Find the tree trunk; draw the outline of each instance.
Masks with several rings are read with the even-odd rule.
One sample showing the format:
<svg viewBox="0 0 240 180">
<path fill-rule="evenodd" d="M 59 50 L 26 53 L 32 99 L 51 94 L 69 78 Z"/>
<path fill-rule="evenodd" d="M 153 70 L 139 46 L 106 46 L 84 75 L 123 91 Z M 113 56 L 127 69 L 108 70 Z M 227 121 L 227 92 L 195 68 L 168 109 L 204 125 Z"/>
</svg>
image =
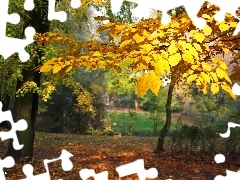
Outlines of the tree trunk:
<svg viewBox="0 0 240 180">
<path fill-rule="evenodd" d="M 166 106 L 166 121 L 164 126 L 160 132 L 158 140 L 157 147 L 155 151 L 155 152 L 164 151 L 164 140 L 166 136 L 169 131 L 171 124 L 171 108 L 172 96 L 174 85 L 175 84 L 170 83 L 169 89 L 168 90 L 168 94 Z"/>
<path fill-rule="evenodd" d="M 34 131 L 33 123 L 34 119 L 32 119 L 33 103 L 33 94 L 32 92 L 28 92 L 28 93 L 23 96 L 25 97 L 17 97 L 15 100 L 14 104 L 13 115 L 14 121 L 18 121 L 19 119 L 23 119 L 27 120 L 28 128 L 24 131 L 17 132 L 18 139 L 20 144 L 22 144 L 25 146 L 20 150 L 15 150 L 12 145 L 12 140 L 9 141 L 8 150 L 5 156 L 12 156 L 15 160 L 17 163 L 21 158 L 26 157 L 32 158 L 33 154 Z M 35 79 L 34 72 L 31 71 L 33 70 L 23 70 L 22 74 L 23 76 L 23 82 L 18 80 L 17 85 L 17 89 L 21 87 L 24 82 L 29 81 L 34 81 L 35 83 Z"/>
<path fill-rule="evenodd" d="M 182 106 L 182 114 L 183 116 L 187 116 L 187 101 L 185 100 L 184 104 Z"/>
<path fill-rule="evenodd" d="M 13 113 L 14 121 L 17 121 L 21 119 L 25 119 L 27 121 L 28 127 L 25 131 L 21 131 L 17 132 L 19 143 L 25 146 L 20 150 L 15 150 L 12 144 L 12 140 L 9 141 L 8 149 L 5 156 L 12 156 L 15 160 L 15 162 L 19 162 L 22 158 L 29 157 L 26 159 L 30 160 L 33 156 L 33 147 L 35 134 L 34 129 L 37 115 L 38 107 L 38 93 L 28 92 L 22 97 L 16 97 L 15 99 Z M 48 4 L 48 0 L 41 1 L 41 6 L 38 5 L 39 1 L 34 1 L 35 7 L 36 7 L 33 11 L 29 12 L 30 18 L 29 20 L 25 22 L 25 27 L 29 26 L 35 27 L 36 33 L 45 33 L 49 31 L 49 27 L 50 23 L 46 20 L 48 15 L 48 10 L 47 12 Z M 17 90 L 27 81 L 34 81 L 39 88 L 40 84 L 41 73 L 35 71 L 35 67 L 39 66 L 38 58 L 41 58 L 42 55 L 39 49 L 38 51 L 37 49 L 39 57 L 32 58 L 31 61 L 32 67 L 22 70 L 23 81 L 17 80 Z"/>
</svg>

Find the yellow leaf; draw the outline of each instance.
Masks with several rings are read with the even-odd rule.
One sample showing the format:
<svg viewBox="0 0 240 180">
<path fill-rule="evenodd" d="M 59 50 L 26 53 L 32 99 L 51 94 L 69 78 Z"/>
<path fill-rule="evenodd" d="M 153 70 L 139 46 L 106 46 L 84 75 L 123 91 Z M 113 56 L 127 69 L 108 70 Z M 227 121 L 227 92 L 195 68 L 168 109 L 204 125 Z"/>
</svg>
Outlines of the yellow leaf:
<svg viewBox="0 0 240 180">
<path fill-rule="evenodd" d="M 197 59 L 199 59 L 199 57 L 198 53 L 194 47 L 192 46 L 189 47 L 189 52 Z"/>
<path fill-rule="evenodd" d="M 211 83 L 211 90 L 213 94 L 216 94 L 219 90 L 219 85 L 217 83 L 213 83 L 212 85 Z"/>
<path fill-rule="evenodd" d="M 212 32 L 212 28 L 210 26 L 206 25 L 203 30 L 203 31 L 206 35 L 210 35 Z"/>
<path fill-rule="evenodd" d="M 161 83 L 160 78 L 160 77 L 156 75 L 154 71 L 150 70 L 152 71 L 149 71 L 150 82 L 149 85 L 150 90 L 156 95 L 158 96 L 159 91 Z"/>
<path fill-rule="evenodd" d="M 194 71 L 190 69 L 188 72 L 189 74 L 193 74 Z"/>
<path fill-rule="evenodd" d="M 128 39 L 130 40 L 126 40 L 122 42 L 121 41 L 120 48 L 121 48 L 131 43 L 132 41 L 132 39 Z"/>
<path fill-rule="evenodd" d="M 199 68 L 200 65 L 193 65 L 190 67 L 194 70 L 197 70 L 195 69 Z"/>
<path fill-rule="evenodd" d="M 146 44 L 139 46 L 147 52 L 151 51 L 153 48 L 154 47 L 150 44 Z"/>
<path fill-rule="evenodd" d="M 231 22 L 229 23 L 231 27 L 236 28 L 238 24 L 237 22 Z"/>
<path fill-rule="evenodd" d="M 227 24 L 223 23 L 222 22 L 219 26 L 219 30 L 220 28 L 221 32 L 226 31 L 231 27 Z"/>
<path fill-rule="evenodd" d="M 98 51 L 95 51 L 92 56 L 96 56 L 96 57 L 100 56 L 104 56 Z"/>
<path fill-rule="evenodd" d="M 98 63 L 98 67 L 101 69 L 105 70 L 106 66 L 106 63 L 102 61 Z"/>
<path fill-rule="evenodd" d="M 164 64 L 164 68 L 168 74 L 169 72 L 170 74 L 170 69 L 169 62 L 167 60 L 163 59 L 162 61 Z"/>
<path fill-rule="evenodd" d="M 61 70 L 61 66 L 59 64 L 55 64 L 53 67 L 53 74 L 59 72 Z"/>
<path fill-rule="evenodd" d="M 191 34 L 193 35 L 199 31 L 195 30 L 191 30 L 190 33 Z"/>
<path fill-rule="evenodd" d="M 227 70 L 228 68 L 228 67 L 224 61 L 219 61 L 220 66 L 223 70 Z"/>
<path fill-rule="evenodd" d="M 186 78 L 188 75 L 188 73 L 185 73 L 181 76 L 184 78 Z"/>
<path fill-rule="evenodd" d="M 147 73 L 148 74 L 144 74 L 139 78 L 136 86 L 137 90 L 138 97 L 141 97 L 142 96 L 148 91 L 149 87 L 149 74 Z"/>
<path fill-rule="evenodd" d="M 193 82 L 195 79 L 196 81 L 197 75 L 195 74 L 190 75 L 187 79 L 187 83 L 189 84 Z"/>
<path fill-rule="evenodd" d="M 203 89 L 202 89 L 204 94 L 208 93 L 207 92 L 206 84 L 203 84 Z"/>
<path fill-rule="evenodd" d="M 155 62 L 161 59 L 163 57 L 159 54 L 154 53 L 153 55 L 152 53 L 153 59 Z"/>
<path fill-rule="evenodd" d="M 160 43 L 161 42 L 157 39 L 155 39 L 151 41 L 152 46 L 153 45 L 156 45 Z"/>
<path fill-rule="evenodd" d="M 229 93 L 232 98 L 235 99 L 236 99 L 236 95 L 234 94 L 233 94 L 232 90 L 227 84 L 223 83 L 222 82 L 221 87 L 222 89 Z"/>
<path fill-rule="evenodd" d="M 201 75 L 204 81 L 205 82 L 206 82 L 210 83 L 210 79 L 209 75 L 204 72 L 201 72 Z"/>
<path fill-rule="evenodd" d="M 189 52 L 190 51 L 184 51 L 184 53 L 182 55 L 183 60 L 189 63 L 193 63 L 194 62 L 194 58 L 193 57 Z"/>
<path fill-rule="evenodd" d="M 147 63 L 149 63 L 150 62 L 152 58 L 148 56 L 142 56 L 142 59 Z"/>
<path fill-rule="evenodd" d="M 202 14 L 202 17 L 206 19 L 210 19 L 211 17 L 207 14 Z"/>
<path fill-rule="evenodd" d="M 177 46 L 175 44 L 171 44 L 168 48 L 168 51 L 170 55 L 175 54 L 178 50 Z"/>
<path fill-rule="evenodd" d="M 65 72 L 67 73 L 72 70 L 73 67 L 71 66 L 67 68 Z"/>
<path fill-rule="evenodd" d="M 211 77 L 212 77 L 215 82 L 218 82 L 218 79 L 216 73 L 212 72 L 210 72 Z"/>
<path fill-rule="evenodd" d="M 135 34 L 133 37 L 134 40 L 138 43 L 142 42 L 143 40 L 144 42 L 145 37 L 143 36 L 138 35 L 140 34 Z"/>
<path fill-rule="evenodd" d="M 138 71 L 142 70 L 147 69 L 147 67 L 141 63 L 134 69 L 134 71 Z"/>
<path fill-rule="evenodd" d="M 124 29 L 126 29 L 126 25 L 117 25 L 116 24 L 115 29 L 120 31 Z"/>
<path fill-rule="evenodd" d="M 40 72 L 49 72 L 53 67 L 53 66 L 46 64 L 45 64 L 40 68 Z"/>
<path fill-rule="evenodd" d="M 179 53 L 169 56 L 168 60 L 170 65 L 173 66 L 177 65 L 181 59 L 181 57 L 180 53 Z"/>
<path fill-rule="evenodd" d="M 201 79 L 199 77 L 196 81 L 196 85 L 201 85 L 202 83 L 201 84 Z"/>
<path fill-rule="evenodd" d="M 159 51 L 161 52 L 161 56 L 166 59 L 168 59 L 169 55 L 168 52 L 167 52 L 163 50 Z"/>
<path fill-rule="evenodd" d="M 202 49 L 200 45 L 196 43 L 193 43 L 193 45 L 197 51 L 202 52 Z"/>
<path fill-rule="evenodd" d="M 232 82 L 227 74 L 225 72 L 224 78 L 230 83 L 232 83 Z"/>
<path fill-rule="evenodd" d="M 195 32 L 194 37 L 197 41 L 203 43 L 201 42 L 205 39 L 205 35 L 202 33 L 196 33 Z"/>
<path fill-rule="evenodd" d="M 172 28 L 176 28 L 174 27 L 178 28 L 179 27 L 179 23 L 176 21 L 171 21 L 170 26 Z"/>
<path fill-rule="evenodd" d="M 219 78 L 223 78 L 225 75 L 225 71 L 220 68 L 217 68 L 216 71 L 217 75 Z"/>
<path fill-rule="evenodd" d="M 217 64 L 221 59 L 217 58 L 214 58 L 213 56 L 212 61 Z"/>
<path fill-rule="evenodd" d="M 164 65 L 163 61 L 159 60 L 157 62 L 153 62 L 152 65 L 154 66 L 155 72 L 158 76 L 161 76 L 163 74 L 164 70 Z"/>
<path fill-rule="evenodd" d="M 228 48 L 222 48 L 225 53 L 228 54 L 230 51 Z"/>
<path fill-rule="evenodd" d="M 202 68 L 207 71 L 211 71 L 212 70 L 212 66 L 204 62 L 202 64 Z"/>
</svg>

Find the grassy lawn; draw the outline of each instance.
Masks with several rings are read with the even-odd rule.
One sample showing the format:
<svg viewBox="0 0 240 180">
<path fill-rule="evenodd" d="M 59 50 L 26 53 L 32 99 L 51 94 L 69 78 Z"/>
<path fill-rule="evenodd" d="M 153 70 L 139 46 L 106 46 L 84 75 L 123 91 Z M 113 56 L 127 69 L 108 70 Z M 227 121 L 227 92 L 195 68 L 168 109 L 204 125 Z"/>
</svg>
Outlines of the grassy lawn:
<svg viewBox="0 0 240 180">
<path fill-rule="evenodd" d="M 150 118 L 150 115 L 146 113 L 134 113 L 132 116 L 130 113 L 126 113 L 116 112 L 117 113 L 112 112 L 108 112 L 109 118 L 111 121 L 111 123 L 116 123 L 116 124 L 113 129 L 118 132 L 129 131 L 132 129 L 132 132 L 153 132 L 154 120 Z M 165 122 L 164 119 L 165 121 L 164 116 L 158 121 L 158 125 L 157 129 L 159 132 L 163 126 Z M 176 127 L 176 123 L 173 123 L 171 127 L 171 130 L 174 130 Z"/>
</svg>

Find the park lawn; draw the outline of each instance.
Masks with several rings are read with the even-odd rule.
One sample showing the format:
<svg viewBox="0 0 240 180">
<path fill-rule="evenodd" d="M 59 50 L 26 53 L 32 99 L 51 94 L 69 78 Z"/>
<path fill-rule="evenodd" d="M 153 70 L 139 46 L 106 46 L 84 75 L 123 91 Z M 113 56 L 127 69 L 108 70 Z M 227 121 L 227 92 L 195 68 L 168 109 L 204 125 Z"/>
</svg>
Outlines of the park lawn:
<svg viewBox="0 0 240 180">
<path fill-rule="evenodd" d="M 43 163 L 43 159 L 49 159 L 58 158 L 62 150 L 65 149 L 74 155 L 71 159 L 73 163 L 73 169 L 68 172 L 63 171 L 61 167 L 61 161 L 57 161 L 49 165 L 51 179 L 57 179 L 72 180 L 79 179 L 79 171 L 84 168 L 93 169 L 98 173 L 105 171 L 109 171 L 109 180 L 115 180 L 119 179 L 118 175 L 115 168 L 135 161 L 139 159 L 143 159 L 146 170 L 153 167 L 158 170 L 158 177 L 154 180 L 159 180 L 171 178 L 172 179 L 214 179 L 215 176 L 219 174 L 224 174 L 226 169 L 237 171 L 238 168 L 237 163 L 240 159 L 239 155 L 233 159 L 226 154 L 226 162 L 220 165 L 215 163 L 213 163 L 215 154 L 205 154 L 201 153 L 197 154 L 190 154 L 182 152 L 178 153 L 169 152 L 166 145 L 166 152 L 159 154 L 153 154 L 152 151 L 156 148 L 157 137 L 146 137 L 126 136 L 122 137 L 114 136 L 102 136 L 67 134 L 41 133 L 37 131 L 34 147 L 34 159 L 31 163 L 34 168 L 34 174 L 40 174 L 46 172 Z M 25 179 L 22 169 L 23 163 L 10 168 L 5 169 L 7 180 Z M 0 154 L 2 158 L 8 147 L 0 142 Z M 139 180 L 135 174 L 121 179 L 122 180 Z"/>
<path fill-rule="evenodd" d="M 111 123 L 116 123 L 116 124 L 113 128 L 116 132 L 131 131 L 131 127 L 133 132 L 153 132 L 154 120 L 150 118 L 150 115 L 146 113 L 135 113 L 132 117 L 130 113 L 118 112 L 108 112 L 109 118 L 111 121 Z M 162 119 L 158 121 L 158 125 L 157 130 L 160 131 L 164 125 L 165 123 L 164 114 L 162 118 Z M 170 130 L 174 130 L 176 127 L 176 123 L 172 123 Z"/>
</svg>

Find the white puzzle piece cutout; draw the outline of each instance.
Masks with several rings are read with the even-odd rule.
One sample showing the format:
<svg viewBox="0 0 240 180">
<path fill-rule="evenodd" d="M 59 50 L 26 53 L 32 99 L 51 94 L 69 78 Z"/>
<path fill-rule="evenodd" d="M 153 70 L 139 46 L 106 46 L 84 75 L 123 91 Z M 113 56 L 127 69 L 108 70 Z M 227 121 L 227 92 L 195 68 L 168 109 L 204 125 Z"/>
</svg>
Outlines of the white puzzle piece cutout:
<svg viewBox="0 0 240 180">
<path fill-rule="evenodd" d="M 124 165 L 121 166 L 116 168 L 117 173 L 118 171 L 119 177 L 124 177 L 130 175 L 137 174 L 139 179 L 140 180 L 146 180 L 146 178 L 150 178 L 153 179 L 158 177 L 158 172 L 156 168 L 151 168 L 147 170 L 145 170 L 144 165 L 144 161 L 142 158 L 131 163 Z"/>
<path fill-rule="evenodd" d="M 15 164 L 15 163 L 14 159 L 10 156 L 7 157 L 3 159 L 0 159 L 0 179 L 2 180 L 6 180 L 5 173 L 3 170 L 3 168 L 10 168 L 14 166 Z"/>
<path fill-rule="evenodd" d="M 26 121 L 27 120 L 22 119 L 18 121 L 15 123 L 13 120 L 12 115 L 10 110 L 4 112 L 1 110 L 2 108 L 2 102 L 0 101 L 0 123 L 4 121 L 7 121 L 12 124 L 11 125 L 12 129 L 7 132 L 3 131 L 0 131 L 0 136 L 3 141 L 9 139 L 13 139 L 13 148 L 16 150 L 20 150 L 23 146 L 24 145 L 20 145 L 17 136 L 16 131 L 23 131 L 27 129 L 28 125 Z"/>
<path fill-rule="evenodd" d="M 17 13 L 12 14 L 8 14 L 8 10 L 9 0 L 1 0 L 0 3 L 0 43 L 0 55 L 1 55 L 6 59 L 8 58 L 15 53 L 18 53 L 19 58 L 22 62 L 26 62 L 30 57 L 28 53 L 26 52 L 25 47 L 34 42 L 35 29 L 32 27 L 27 27 L 24 32 L 26 37 L 26 39 L 22 39 L 7 37 L 6 34 L 6 26 L 8 22 L 12 24 L 18 24 L 20 21 L 20 17 Z"/>
<path fill-rule="evenodd" d="M 49 163 L 54 162 L 60 160 L 61 160 L 61 166 L 64 171 L 69 171 L 73 168 L 73 164 L 71 160 L 70 159 L 73 155 L 66 150 L 62 150 L 61 154 L 58 158 L 49 160 L 45 159 L 44 162 L 44 166 L 46 171 L 47 172 L 36 175 L 33 175 L 33 171 L 34 169 L 32 165 L 31 164 L 27 164 L 23 166 L 22 170 L 23 172 L 26 176 L 26 178 L 21 180 L 51 180 L 48 165 Z"/>
<path fill-rule="evenodd" d="M 162 13 L 161 23 L 166 24 L 170 23 L 171 19 L 171 17 L 166 12 L 170 10 L 181 6 L 184 6 L 189 17 L 197 28 L 202 29 L 204 28 L 206 24 L 206 20 L 197 16 L 202 6 L 206 1 L 204 0 L 179 0 L 175 1 L 175 0 L 171 1 L 159 0 L 128 0 L 129 2 L 133 2 L 138 4 L 139 6 L 152 8 L 153 9 L 161 11 Z M 240 20 L 240 18 L 235 14 L 239 6 L 240 8 L 240 1 L 238 0 L 228 0 L 230 1 L 222 0 L 208 0 L 208 2 L 217 6 L 221 9 L 217 12 L 215 16 L 215 20 L 218 21 L 223 21 L 227 12 L 228 13 L 230 14 L 239 20 Z M 112 11 L 114 14 L 120 11 L 121 7 L 122 4 L 124 0 L 111 0 Z M 235 30 L 233 34 L 233 36 L 237 35 L 239 33 L 240 29 L 240 23 L 238 23 L 238 25 Z"/>
<path fill-rule="evenodd" d="M 84 180 L 86 180 L 91 177 L 94 177 L 94 180 L 108 180 L 108 172 L 106 171 L 104 171 L 100 173 L 96 174 L 95 170 L 93 169 L 81 169 L 79 173 L 80 177 Z"/>
</svg>

